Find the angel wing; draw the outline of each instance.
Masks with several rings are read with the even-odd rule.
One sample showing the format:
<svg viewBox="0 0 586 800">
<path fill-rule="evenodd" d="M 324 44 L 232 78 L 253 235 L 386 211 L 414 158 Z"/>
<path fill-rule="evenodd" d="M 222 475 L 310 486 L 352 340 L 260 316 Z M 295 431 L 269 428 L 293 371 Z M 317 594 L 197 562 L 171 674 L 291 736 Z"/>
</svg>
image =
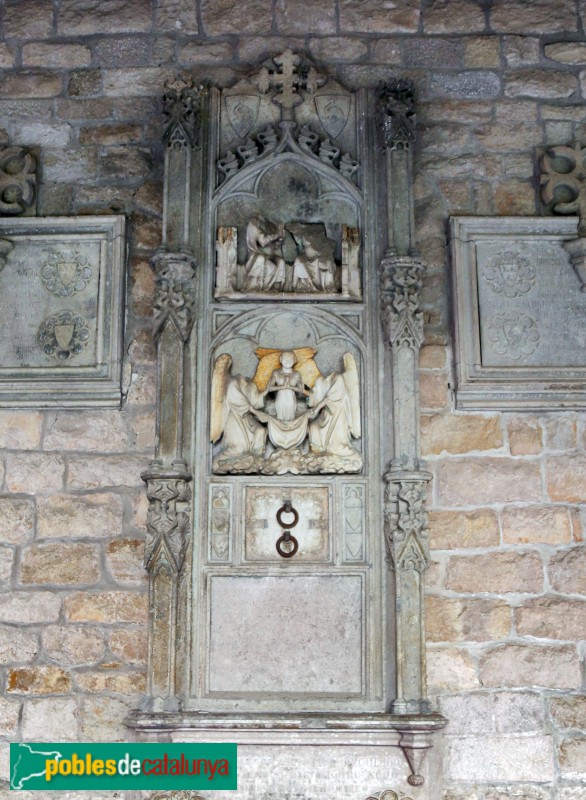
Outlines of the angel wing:
<svg viewBox="0 0 586 800">
<path fill-rule="evenodd" d="M 215 362 L 213 370 L 211 390 L 211 412 L 210 439 L 214 444 L 222 435 L 225 423 L 225 398 L 228 385 L 230 378 L 230 370 L 232 362 L 231 356 L 227 354 L 221 354 Z"/>
<path fill-rule="evenodd" d="M 280 367 L 280 357 L 283 351 L 275 348 L 256 348 L 255 353 L 259 359 L 259 363 L 253 380 L 260 391 L 264 391 L 274 370 Z M 317 378 L 321 374 L 313 358 L 317 351 L 311 347 L 293 348 L 292 350 L 295 354 L 297 360 L 294 368 L 300 372 L 304 382 L 308 387 L 312 388 Z"/>
<path fill-rule="evenodd" d="M 343 355 L 344 370 L 342 374 L 349 402 L 350 418 L 350 432 L 354 438 L 361 438 L 360 393 L 360 387 L 358 373 L 356 363 L 353 354 L 348 352 Z"/>
</svg>

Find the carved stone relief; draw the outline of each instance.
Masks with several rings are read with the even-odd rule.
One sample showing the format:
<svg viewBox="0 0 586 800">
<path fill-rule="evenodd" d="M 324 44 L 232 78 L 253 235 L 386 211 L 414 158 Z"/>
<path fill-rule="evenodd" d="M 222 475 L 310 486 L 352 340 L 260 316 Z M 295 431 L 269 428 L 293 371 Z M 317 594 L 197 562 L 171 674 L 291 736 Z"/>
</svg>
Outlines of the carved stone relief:
<svg viewBox="0 0 586 800">
<path fill-rule="evenodd" d="M 360 387 L 355 358 L 350 352 L 343 355 L 343 370 L 322 376 L 314 359 L 318 352 L 311 348 L 297 348 L 283 351 L 276 348 L 260 348 L 255 351 L 259 361 L 254 377 L 232 376 L 230 371 L 232 360 L 229 354 L 221 354 L 215 362 L 212 382 L 210 439 L 213 443 L 220 442 L 220 450 L 214 457 L 213 467 L 215 473 L 300 474 L 358 472 L 362 467 L 362 458 L 351 441 L 361 438 Z"/>
<path fill-rule="evenodd" d="M 37 159 L 30 149 L 19 146 L 0 147 L 0 216 L 33 216 L 36 212 L 37 190 Z"/>
<path fill-rule="evenodd" d="M 344 561 L 348 563 L 364 561 L 366 556 L 365 551 L 365 485 L 345 485 L 343 491 L 343 519 L 344 541 Z"/>
<path fill-rule="evenodd" d="M 232 486 L 225 484 L 220 485 L 216 484 L 210 486 L 209 505 L 209 562 L 228 562 L 230 558 L 232 531 L 232 517 L 233 513 L 232 502 Z"/>
</svg>

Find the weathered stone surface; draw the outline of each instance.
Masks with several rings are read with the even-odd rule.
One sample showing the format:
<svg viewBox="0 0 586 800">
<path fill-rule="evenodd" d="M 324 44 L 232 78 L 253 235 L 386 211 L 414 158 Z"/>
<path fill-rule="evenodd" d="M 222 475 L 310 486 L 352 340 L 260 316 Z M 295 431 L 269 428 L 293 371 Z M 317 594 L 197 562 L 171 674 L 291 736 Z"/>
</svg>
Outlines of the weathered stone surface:
<svg viewBox="0 0 586 800">
<path fill-rule="evenodd" d="M 381 63 L 391 65 L 400 64 L 402 59 L 401 44 L 400 39 L 386 38 L 382 38 L 370 43 L 370 61 L 376 63 Z"/>
<path fill-rule="evenodd" d="M 65 147 L 69 144 L 71 136 L 71 126 L 67 124 L 55 125 L 50 125 L 43 123 L 33 123 L 19 125 L 17 135 L 19 143 L 26 145 L 30 145 L 40 147 Z"/>
<path fill-rule="evenodd" d="M 535 194 L 533 185 L 531 181 L 510 180 L 505 183 L 498 185 L 495 192 L 495 209 L 498 214 L 503 215 L 530 215 L 536 213 L 535 202 Z"/>
<path fill-rule="evenodd" d="M 0 735 L 14 740 L 17 738 L 20 709 L 20 703 L 10 699 L 2 697 L 0 700 Z"/>
<path fill-rule="evenodd" d="M 520 501 L 540 500 L 542 496 L 540 464 L 505 458 L 485 458 L 481 460 L 452 460 L 443 462 L 439 467 L 437 489 L 442 502 L 447 506 L 470 505 L 489 505 L 493 503 L 502 503 Z"/>
<path fill-rule="evenodd" d="M 45 653 L 54 662 L 65 666 L 94 664 L 100 660 L 104 652 L 104 636 L 102 632 L 87 626 L 73 626 L 51 625 L 44 628 L 42 632 L 42 640 Z"/>
<path fill-rule="evenodd" d="M 111 69 L 103 71 L 103 88 L 105 96 L 120 97 L 149 96 L 158 97 L 165 82 L 173 77 L 173 71 L 167 68 L 149 67 L 144 68 L 122 69 Z"/>
<path fill-rule="evenodd" d="M 543 587 L 543 569 L 540 554 L 533 552 L 521 553 L 505 551 L 473 556 L 452 556 L 447 563 L 446 587 L 453 591 L 473 593 L 481 592 L 504 593 L 531 593 L 540 592 Z"/>
<path fill-rule="evenodd" d="M 115 581 L 123 583 L 145 583 L 147 576 L 144 566 L 144 539 L 116 539 L 109 543 L 106 549 L 106 562 L 108 569 Z"/>
<path fill-rule="evenodd" d="M 145 664 L 147 656 L 147 642 L 145 631 L 141 630 L 132 630 L 114 629 L 110 635 L 109 641 L 110 651 L 124 662 L 134 664 Z"/>
<path fill-rule="evenodd" d="M 550 713 L 556 726 L 561 729 L 586 729 L 586 695 L 567 695 L 569 696 L 551 697 L 549 701 Z"/>
<path fill-rule="evenodd" d="M 579 453 L 575 455 L 550 457 L 546 461 L 547 488 L 551 500 L 566 502 L 586 502 L 586 455 Z"/>
<path fill-rule="evenodd" d="M 586 779 L 586 738 L 568 739 L 563 740 L 559 746 L 559 762 L 562 775 L 565 779 L 580 780 Z"/>
<path fill-rule="evenodd" d="M 6 458 L 6 485 L 10 492 L 30 494 L 35 494 L 50 491 L 60 490 L 63 486 L 64 462 L 61 456 L 54 454 L 32 453 L 7 453 Z"/>
<path fill-rule="evenodd" d="M 156 30 L 179 32 L 183 34 L 197 34 L 198 28 L 196 9 L 190 0 L 160 0 L 157 4 L 156 19 Z"/>
<path fill-rule="evenodd" d="M 133 312 L 138 316 L 147 316 L 153 308 L 155 287 L 155 276 L 148 259 L 136 257 L 131 260 L 131 299 Z"/>
<path fill-rule="evenodd" d="M 12 662 L 25 663 L 33 660 L 36 656 L 39 650 L 39 645 L 38 636 L 34 633 L 17 628 L 4 625 L 0 625 L 0 661 L 4 664 L 8 664 Z"/>
<path fill-rule="evenodd" d="M 544 55 L 548 58 L 565 64 L 576 65 L 583 65 L 586 61 L 586 42 L 558 42 L 554 43 L 545 44 L 544 49 Z"/>
<path fill-rule="evenodd" d="M 460 415 L 444 414 L 443 415 L 425 416 L 421 417 L 421 433 L 422 451 L 424 455 L 437 454 L 444 452 L 459 454 L 474 451 L 482 451 L 500 448 L 503 444 L 499 417 L 484 417 L 465 414 Z"/>
<path fill-rule="evenodd" d="M 68 486 L 73 489 L 93 489 L 110 486 L 139 486 L 143 483 L 139 475 L 148 465 L 147 459 L 130 456 L 97 457 L 71 457 L 69 463 Z"/>
<path fill-rule="evenodd" d="M 491 7 L 490 18 L 491 27 L 497 32 L 526 34 L 531 33 L 552 33 L 562 31 L 576 31 L 577 26 L 576 9 L 572 0 L 556 0 L 555 4 L 550 3 L 549 0 L 538 0 L 528 5 L 522 0 L 495 0 Z"/>
<path fill-rule="evenodd" d="M 429 596 L 426 600 L 426 628 L 429 642 L 489 641 L 507 638 L 511 627 L 511 612 L 508 606 L 498 601 L 469 599 L 465 601 Z"/>
<path fill-rule="evenodd" d="M 414 0 L 405 0 L 401 3 L 393 2 L 380 3 L 376 0 L 340 0 L 339 4 L 340 22 L 340 30 L 346 32 L 359 31 L 385 33 L 401 33 L 416 32 L 418 28 L 420 11 L 420 4 Z"/>
<path fill-rule="evenodd" d="M 22 61 L 24 67 L 33 67 L 37 66 L 54 68 L 59 67 L 70 68 L 86 66 L 91 62 L 91 51 L 89 47 L 79 44 L 47 44 L 36 42 L 24 46 L 22 50 Z"/>
<path fill-rule="evenodd" d="M 434 510 L 429 513 L 430 545 L 432 549 L 464 549 L 482 547 L 499 546 L 499 527 L 496 515 L 493 511 L 486 509 L 480 509 L 476 511 L 460 511 L 462 512 Z"/>
<path fill-rule="evenodd" d="M 162 221 L 157 217 L 153 217 L 136 212 L 132 216 L 132 224 L 136 234 L 133 244 L 136 251 L 144 250 L 153 251 L 159 246 L 162 236 Z M 148 163 L 145 162 L 145 168 Z"/>
<path fill-rule="evenodd" d="M 586 786 L 560 786 L 558 792 L 558 800 L 586 800 Z"/>
<path fill-rule="evenodd" d="M 0 589 L 4 590 L 10 588 L 12 581 L 12 575 L 15 553 L 15 548 L 8 546 L 0 546 Z"/>
<path fill-rule="evenodd" d="M 5 5 L 4 16 L 4 34 L 5 38 L 29 39 L 39 39 L 51 36 L 53 28 L 53 3 L 49 0 L 8 0 Z"/>
<path fill-rule="evenodd" d="M 475 71 L 462 71 L 455 73 L 432 73 L 430 81 L 430 89 L 433 96 L 456 98 L 493 98 L 499 94 L 501 88 L 499 75 L 495 72 L 477 70 Z"/>
<path fill-rule="evenodd" d="M 31 592 L 21 591 L 8 594 L 0 593 L 0 622 L 27 624 L 45 622 L 55 622 L 59 616 L 61 605 L 61 598 L 50 592 Z"/>
<path fill-rule="evenodd" d="M 507 421 L 507 428 L 511 455 L 517 456 L 522 455 L 532 455 L 541 452 L 542 446 L 542 430 L 538 420 L 532 419 L 514 418 Z"/>
<path fill-rule="evenodd" d="M 21 694 L 59 694 L 68 692 L 71 686 L 69 674 L 60 668 L 52 665 L 39 665 L 32 667 L 24 667 L 13 669 L 8 672 L 7 685 L 7 692 Z"/>
<path fill-rule="evenodd" d="M 94 34 L 101 34 L 106 30 L 111 33 L 134 32 L 147 32 L 152 26 L 152 3 L 148 0 L 99 0 L 62 0 L 60 7 L 57 22 L 58 34 L 72 36 Z"/>
<path fill-rule="evenodd" d="M 338 37 L 330 37 L 322 39 L 311 39 L 309 46 L 311 56 L 317 60 L 329 62 L 336 61 L 356 61 L 364 57 L 368 51 L 368 45 L 364 40 L 356 38 Z"/>
<path fill-rule="evenodd" d="M 68 120 L 92 120 L 97 119 L 102 120 L 112 115 L 113 104 L 112 100 L 104 98 L 85 99 L 70 98 L 56 100 L 56 117 Z"/>
<path fill-rule="evenodd" d="M 485 27 L 485 20 L 483 12 L 479 4 L 470 0 L 432 0 L 423 12 L 423 27 L 426 34 L 435 33 L 440 34 L 458 32 L 471 33 L 477 31 L 483 31 Z"/>
<path fill-rule="evenodd" d="M 447 773 L 450 779 L 464 781 L 537 781 L 546 782 L 554 779 L 554 763 L 553 742 L 551 736 L 537 735 L 529 737 L 495 736 L 448 737 Z"/>
<path fill-rule="evenodd" d="M 76 495 L 58 494 L 44 498 L 40 497 L 37 502 L 38 516 L 38 538 L 59 538 L 63 537 L 82 538 L 98 538 L 109 537 L 122 533 L 123 503 L 119 496 L 109 493 L 102 494 Z"/>
<path fill-rule="evenodd" d="M 33 545 L 23 548 L 20 576 L 21 583 L 30 584 L 82 585 L 95 583 L 100 579 L 100 573 L 99 554 L 97 548 L 88 544 L 61 544 Z"/>
<path fill-rule="evenodd" d="M 31 699 L 24 703 L 22 725 L 22 736 L 25 741 L 47 741 L 51 742 L 68 741 L 80 741 L 77 726 L 76 701 L 72 698 L 58 697 L 60 698 L 51 698 Z"/>
<path fill-rule="evenodd" d="M 291 0 L 277 0 L 275 11 L 275 18 L 277 29 L 284 33 L 300 33 L 309 32 L 317 34 L 335 33 L 337 29 L 336 12 L 336 5 L 334 0 Z"/>
<path fill-rule="evenodd" d="M 108 37 L 95 42 L 93 48 L 95 59 L 102 69 L 116 67 L 149 65 L 149 40 L 143 37 L 135 36 L 125 36 L 123 37 Z M 163 11 L 159 6 L 159 15 Z M 193 11 L 191 16 L 195 17 Z"/>
<path fill-rule="evenodd" d="M 498 647 L 482 655 L 480 662 L 480 681 L 483 686 L 510 686 L 514 687 L 529 686 L 563 689 L 575 689 L 581 685 L 580 666 L 579 658 L 574 646 L 528 646 L 511 644 Z"/>
<path fill-rule="evenodd" d="M 102 88 L 102 74 L 100 70 L 96 69 L 86 69 L 82 70 L 72 71 L 69 75 L 67 90 L 69 95 L 73 97 L 89 97 L 95 95 L 101 94 Z"/>
<path fill-rule="evenodd" d="M 554 598 L 535 598 L 525 602 L 521 607 L 515 609 L 515 623 L 517 631 L 520 635 L 538 638 L 572 640 L 586 639 L 586 601 L 573 600 L 573 601 Z"/>
<path fill-rule="evenodd" d="M 9 69 L 13 66 L 14 60 L 14 54 L 13 49 L 4 43 L 0 43 L 0 68 L 5 69 Z"/>
<path fill-rule="evenodd" d="M 576 547 L 569 550 L 562 551 L 551 556 L 548 569 L 550 584 L 554 590 L 566 594 L 586 594 L 586 547 Z"/>
<path fill-rule="evenodd" d="M 43 170 L 45 180 L 57 183 L 75 183 L 79 181 L 87 180 L 95 175 L 97 164 L 97 155 L 95 151 L 89 148 L 64 150 L 60 148 L 46 149 L 43 154 Z"/>
<path fill-rule="evenodd" d="M 509 507 L 504 509 L 502 513 L 502 519 L 503 541 L 512 544 L 523 544 L 527 543 L 536 544 L 562 544 L 572 542 L 571 520 L 567 509 L 558 507 L 539 506 L 535 507 Z"/>
<path fill-rule="evenodd" d="M 49 415 L 43 445 L 45 450 L 62 450 L 114 452 L 124 452 L 128 446 L 128 436 L 124 416 L 117 410 L 101 410 L 94 412 L 75 411 L 61 412 Z"/>
<path fill-rule="evenodd" d="M 187 64 L 212 64 L 226 62 L 231 60 L 233 56 L 233 52 L 230 43 L 226 42 L 207 43 L 195 42 L 189 42 L 181 48 L 179 56 L 179 62 Z"/>
<path fill-rule="evenodd" d="M 246 0 L 236 5 L 228 0 L 202 0 L 201 6 L 202 22 L 207 33 L 212 36 L 236 33 L 252 33 L 257 34 L 270 33 L 272 25 L 272 8 L 270 0 Z"/>
<path fill-rule="evenodd" d="M 0 85 L 0 98 L 48 98 L 58 96 L 62 91 L 62 75 L 51 72 L 29 71 L 30 72 L 10 73 L 4 74 Z"/>
<path fill-rule="evenodd" d="M 104 703 L 104 698 L 96 697 L 89 697 L 83 701 L 81 712 L 81 741 L 109 742 L 120 741 L 128 741 L 128 729 L 124 723 L 124 720 L 132 706 L 118 699 L 110 698 Z"/>
<path fill-rule="evenodd" d="M 464 42 L 464 64 L 467 67 L 482 68 L 496 68 L 500 67 L 500 57 L 501 51 L 500 42 L 497 37 L 487 37 L 474 37 L 466 38 Z"/>
<path fill-rule="evenodd" d="M 433 647 L 427 647 L 427 673 L 430 692 L 437 693 L 443 690 L 457 691 L 469 688 L 475 688 L 479 685 L 473 660 L 467 652 L 454 648 L 444 649 L 437 649 Z"/>
<path fill-rule="evenodd" d="M 545 715 L 544 700 L 542 695 L 536 693 L 516 692 L 499 692 L 491 696 L 494 702 L 493 711 L 494 728 L 496 732 L 501 734 L 530 733 L 544 732 L 547 728 Z"/>
<path fill-rule="evenodd" d="M 445 347 L 438 345 L 425 345 L 420 349 L 419 358 L 419 365 L 421 369 L 441 369 L 446 367 L 446 351 Z"/>
<path fill-rule="evenodd" d="M 0 410 L 0 448 L 27 450 L 37 448 L 40 443 L 42 423 L 42 416 L 39 412 L 27 411 L 18 411 Z M 27 144 L 23 140 L 22 144 Z"/>
<path fill-rule="evenodd" d="M 455 38 L 436 38 L 425 37 L 409 39 L 404 51 L 404 62 L 406 66 L 411 68 L 448 67 L 461 67 L 463 62 L 463 49 L 461 41 Z"/>
<path fill-rule="evenodd" d="M 103 670 L 98 672 L 80 672 L 75 675 L 75 682 L 78 688 L 85 692 L 92 693 L 114 693 L 126 695 L 137 695 L 145 692 L 146 686 L 146 675 L 142 672 L 133 671 L 125 672 L 116 672 Z"/>
<path fill-rule="evenodd" d="M 145 622 L 147 612 L 147 595 L 129 591 L 93 592 L 76 592 L 65 599 L 64 606 L 66 618 L 73 622 L 115 623 L 120 622 Z"/>
<path fill-rule="evenodd" d="M 20 544 L 30 539 L 32 535 L 33 531 L 35 513 L 33 500 L 9 497 L 0 497 L 0 542 L 11 544 Z"/>
<path fill-rule="evenodd" d="M 431 372 L 422 372 L 420 376 L 420 402 L 422 408 L 445 408 L 447 404 L 448 380 L 446 374 L 439 374 Z"/>
<path fill-rule="evenodd" d="M 564 72 L 544 72 L 536 69 L 514 72 L 506 79 L 505 93 L 507 97 L 529 97 L 537 99 L 556 98 L 567 98 L 574 94 L 577 88 L 577 82 L 575 76 Z"/>
</svg>

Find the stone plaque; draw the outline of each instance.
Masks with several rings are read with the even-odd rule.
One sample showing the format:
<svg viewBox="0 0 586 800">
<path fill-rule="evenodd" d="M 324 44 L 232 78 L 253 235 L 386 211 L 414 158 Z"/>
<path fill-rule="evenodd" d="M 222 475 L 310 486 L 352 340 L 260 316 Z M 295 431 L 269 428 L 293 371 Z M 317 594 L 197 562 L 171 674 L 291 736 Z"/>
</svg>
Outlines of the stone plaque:
<svg viewBox="0 0 586 800">
<path fill-rule="evenodd" d="M 299 542 L 299 549 L 296 555 L 297 561 L 330 561 L 330 552 L 328 487 L 291 487 L 281 486 L 267 487 L 254 486 L 246 488 L 245 515 L 245 561 L 270 561 L 280 563 L 282 559 L 277 552 L 275 544 L 282 533 L 275 516 L 286 500 L 290 501 L 292 506 L 299 515 L 299 521 L 291 532 Z M 286 521 L 292 517 L 285 517 Z"/>
<path fill-rule="evenodd" d="M 286 695 L 343 694 L 359 694 L 362 690 L 363 582 L 359 575 L 252 576 L 211 576 L 211 610 L 209 668 L 209 688 L 211 692 L 233 693 L 240 695 L 276 693 Z"/>
<path fill-rule="evenodd" d="M 0 219 L 0 406 L 67 407 L 119 406 L 121 399 L 121 381 L 124 262 L 125 256 L 124 217 L 105 217 Z"/>
<path fill-rule="evenodd" d="M 453 269 L 456 303 L 457 403 L 460 408 L 519 408 L 523 409 L 582 408 L 586 403 L 586 296 L 564 245 L 577 238 L 577 218 L 481 218 L 459 217 L 451 220 Z"/>
</svg>

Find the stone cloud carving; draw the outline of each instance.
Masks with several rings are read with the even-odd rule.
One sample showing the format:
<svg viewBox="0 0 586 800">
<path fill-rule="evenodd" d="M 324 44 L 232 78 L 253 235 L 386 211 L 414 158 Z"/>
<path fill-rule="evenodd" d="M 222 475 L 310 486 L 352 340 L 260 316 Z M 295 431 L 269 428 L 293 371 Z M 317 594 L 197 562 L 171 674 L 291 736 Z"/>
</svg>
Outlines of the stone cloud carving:
<svg viewBox="0 0 586 800">
<path fill-rule="evenodd" d="M 259 361 L 255 376 L 251 379 L 239 375 L 231 376 L 232 357 L 227 354 L 220 355 L 215 362 L 212 383 L 210 439 L 214 443 L 220 443 L 220 450 L 214 458 L 213 466 L 215 473 L 259 473 L 266 474 L 343 473 L 360 471 L 363 459 L 351 441 L 361 437 L 359 381 L 355 358 L 350 352 L 343 355 L 343 370 L 323 377 L 314 360 L 317 350 L 306 347 L 287 351 L 262 348 L 255 350 Z"/>
</svg>

